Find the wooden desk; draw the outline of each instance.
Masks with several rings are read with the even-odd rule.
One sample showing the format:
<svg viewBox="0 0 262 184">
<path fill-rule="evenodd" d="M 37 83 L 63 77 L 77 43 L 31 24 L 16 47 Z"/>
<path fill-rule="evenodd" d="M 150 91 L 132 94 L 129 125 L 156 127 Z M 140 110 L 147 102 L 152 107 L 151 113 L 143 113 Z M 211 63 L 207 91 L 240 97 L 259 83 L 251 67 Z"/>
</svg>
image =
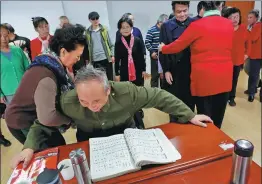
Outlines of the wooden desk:
<svg viewBox="0 0 262 184">
<path fill-rule="evenodd" d="M 182 124 L 169 123 L 169 124 L 158 126 L 158 128 L 161 128 L 165 134 L 182 155 L 182 159 L 174 163 L 165 165 L 152 166 L 148 166 L 137 172 L 128 174 L 100 182 L 96 182 L 99 184 L 124 183 L 130 183 L 141 182 L 152 178 L 179 172 L 186 170 L 190 168 L 205 164 L 221 158 L 231 157 L 232 153 L 232 149 L 225 151 L 218 146 L 222 142 L 233 143 L 233 140 L 217 128 L 212 124 L 208 124 L 207 128 L 200 127 L 189 124 L 186 125 Z M 88 158 L 89 158 L 89 146 L 88 141 L 59 147 L 59 161 L 68 158 L 70 151 L 77 148 L 81 148 L 85 151 Z M 77 183 L 75 179 L 70 180 L 62 182 L 65 184 L 73 184 Z"/>
<path fill-rule="evenodd" d="M 143 181 L 144 182 L 139 182 L 139 184 L 157 184 L 161 183 L 166 184 L 175 184 L 173 183 L 180 184 L 229 184 L 231 175 L 232 159 L 232 157 L 227 157 L 227 158 L 216 161 L 199 166 L 183 171 L 179 173 L 175 173 Z M 254 162 L 252 162 L 248 184 L 261 184 L 261 167 L 260 167 Z"/>
</svg>

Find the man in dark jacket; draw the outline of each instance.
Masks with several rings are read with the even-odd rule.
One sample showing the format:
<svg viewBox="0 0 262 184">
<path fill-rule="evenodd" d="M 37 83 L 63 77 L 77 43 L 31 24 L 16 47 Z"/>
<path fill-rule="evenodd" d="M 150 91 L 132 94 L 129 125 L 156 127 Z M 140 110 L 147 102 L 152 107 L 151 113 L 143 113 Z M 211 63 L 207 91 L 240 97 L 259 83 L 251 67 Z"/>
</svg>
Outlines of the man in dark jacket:
<svg viewBox="0 0 262 184">
<path fill-rule="evenodd" d="M 186 49 L 179 53 L 180 54 L 164 55 L 160 54 L 160 62 L 162 66 L 165 79 L 163 85 L 164 89 L 173 94 L 184 102 L 188 106 L 194 111 L 194 104 L 193 99 L 191 95 L 190 88 L 190 75 L 191 71 L 190 58 L 190 49 L 186 47 Z M 161 28 L 160 35 L 160 43 L 168 44 L 179 38 L 185 30 L 194 19 L 188 16 L 189 10 L 189 1 L 172 1 L 172 6 L 175 18 L 171 19 L 163 24 Z M 176 120 L 174 117 L 170 115 L 170 121 L 172 122 Z"/>
<path fill-rule="evenodd" d="M 204 5 L 203 7 L 204 1 L 200 1 L 197 6 L 197 11 L 198 15 L 193 18 L 196 20 L 201 19 L 203 17 L 204 11 Z"/>
</svg>

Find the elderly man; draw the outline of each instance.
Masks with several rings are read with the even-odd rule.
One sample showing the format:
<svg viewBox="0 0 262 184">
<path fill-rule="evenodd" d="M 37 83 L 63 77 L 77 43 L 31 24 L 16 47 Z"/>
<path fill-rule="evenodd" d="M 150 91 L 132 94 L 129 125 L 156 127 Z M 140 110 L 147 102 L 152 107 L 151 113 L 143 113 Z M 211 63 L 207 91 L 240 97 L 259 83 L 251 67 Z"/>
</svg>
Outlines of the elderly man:
<svg viewBox="0 0 262 184">
<path fill-rule="evenodd" d="M 66 93 L 61 96 L 60 103 L 61 110 L 77 124 L 77 131 L 76 136 L 78 142 L 87 140 L 93 137 L 100 137 L 123 133 L 126 128 L 135 128 L 135 123 L 133 119 L 135 112 L 142 108 L 155 108 L 167 113 L 171 114 L 177 117 L 180 123 L 185 123 L 189 122 L 196 125 L 204 127 L 208 126 L 201 121 L 212 122 L 210 118 L 204 115 L 196 115 L 180 100 L 171 94 L 158 88 L 153 88 L 139 87 L 129 82 L 109 82 L 105 73 L 99 69 L 94 69 L 90 64 L 77 73 L 75 80 L 75 89 Z M 13 160 L 13 168 L 21 161 L 25 161 L 24 166 L 25 168 L 31 159 L 33 152 L 43 148 L 45 141 L 52 132 L 53 128 L 44 126 L 39 123 L 35 123 L 31 128 L 28 134 L 27 139 L 24 145 L 24 150 Z"/>
<path fill-rule="evenodd" d="M 158 19 L 157 22 L 157 24 L 150 28 L 147 33 L 146 37 L 145 42 L 146 47 L 150 54 L 151 62 L 151 87 L 159 87 L 159 80 L 160 74 L 158 73 L 159 69 L 158 64 L 158 50 L 160 33 L 160 29 L 162 24 L 168 20 L 168 16 L 165 14 L 161 14 Z M 160 81 L 160 86 L 161 84 L 161 79 Z M 150 64 L 146 64 L 149 65 L 150 67 Z"/>
</svg>

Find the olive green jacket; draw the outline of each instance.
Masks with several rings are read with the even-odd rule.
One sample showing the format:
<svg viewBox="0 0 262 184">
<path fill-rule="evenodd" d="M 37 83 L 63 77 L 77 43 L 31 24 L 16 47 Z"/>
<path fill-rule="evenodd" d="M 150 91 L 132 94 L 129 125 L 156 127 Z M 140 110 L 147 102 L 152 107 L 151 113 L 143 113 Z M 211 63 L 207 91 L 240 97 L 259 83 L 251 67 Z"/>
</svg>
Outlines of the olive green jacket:
<svg viewBox="0 0 262 184">
<path fill-rule="evenodd" d="M 71 118 L 76 124 L 78 128 L 85 132 L 92 132 L 94 129 L 108 130 L 119 127 L 122 127 L 126 124 L 130 124 L 133 120 L 134 115 L 139 109 L 146 108 L 155 108 L 159 110 L 175 116 L 178 118 L 178 122 L 182 123 L 186 123 L 196 115 L 184 103 L 173 95 L 165 91 L 158 88 L 153 88 L 139 87 L 129 82 L 110 82 L 111 90 L 107 104 L 102 108 L 100 112 L 93 112 L 81 105 L 79 101 L 75 90 L 72 90 L 62 95 L 60 101 L 61 105 L 61 109 L 65 115 Z M 27 139 L 24 145 L 24 148 L 31 148 L 35 150 L 40 149 L 41 142 L 44 142 L 46 138 L 54 128 L 46 127 L 40 124 L 35 123 L 31 128 L 28 134 Z"/>
<path fill-rule="evenodd" d="M 100 31 L 102 39 L 102 44 L 105 51 L 106 56 L 109 62 L 112 62 L 112 58 L 114 55 L 114 45 L 111 40 L 110 37 L 109 33 L 106 27 L 100 24 Z M 92 26 L 90 26 L 86 31 L 86 37 L 88 46 L 89 56 L 89 62 L 93 63 L 93 43 L 91 38 L 92 30 Z"/>
</svg>

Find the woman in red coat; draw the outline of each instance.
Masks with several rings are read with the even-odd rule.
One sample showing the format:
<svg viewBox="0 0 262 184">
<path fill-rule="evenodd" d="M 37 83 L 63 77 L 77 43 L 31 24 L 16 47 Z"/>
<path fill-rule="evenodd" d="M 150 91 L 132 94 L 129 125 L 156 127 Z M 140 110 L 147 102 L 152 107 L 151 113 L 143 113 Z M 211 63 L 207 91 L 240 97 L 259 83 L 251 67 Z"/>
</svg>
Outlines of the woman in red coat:
<svg viewBox="0 0 262 184">
<path fill-rule="evenodd" d="M 205 12 L 203 18 L 190 24 L 183 34 L 175 41 L 168 45 L 161 44 L 159 49 L 164 54 L 169 54 L 178 53 L 190 45 L 191 53 L 191 90 L 192 96 L 195 96 L 196 104 L 198 113 L 210 116 L 213 120 L 215 125 L 219 128 L 221 127 L 228 99 L 229 93 L 232 87 L 233 66 L 232 61 L 232 43 L 234 31 L 231 21 L 220 16 L 220 12 L 216 8 L 214 1 L 205 1 L 204 6 Z"/>
<path fill-rule="evenodd" d="M 31 41 L 30 45 L 31 49 L 31 55 L 32 61 L 33 61 L 35 57 L 41 54 L 49 47 L 49 43 L 52 36 L 49 33 L 49 25 L 46 19 L 42 17 L 36 17 L 32 18 L 34 29 L 35 27 L 36 32 L 38 32 L 39 36 Z"/>
<path fill-rule="evenodd" d="M 246 30 L 246 25 L 241 24 L 241 13 L 239 9 L 234 7 L 232 8 L 228 8 L 225 12 L 223 16 L 231 20 L 234 28 L 233 46 L 233 50 L 232 57 L 234 67 L 233 70 L 233 80 L 232 89 L 229 95 L 229 105 L 232 106 L 236 106 L 235 100 L 236 90 L 239 75 L 242 65 L 243 67 L 244 62 L 250 55 L 251 48 L 250 45 L 249 33 L 247 29 Z"/>
</svg>

